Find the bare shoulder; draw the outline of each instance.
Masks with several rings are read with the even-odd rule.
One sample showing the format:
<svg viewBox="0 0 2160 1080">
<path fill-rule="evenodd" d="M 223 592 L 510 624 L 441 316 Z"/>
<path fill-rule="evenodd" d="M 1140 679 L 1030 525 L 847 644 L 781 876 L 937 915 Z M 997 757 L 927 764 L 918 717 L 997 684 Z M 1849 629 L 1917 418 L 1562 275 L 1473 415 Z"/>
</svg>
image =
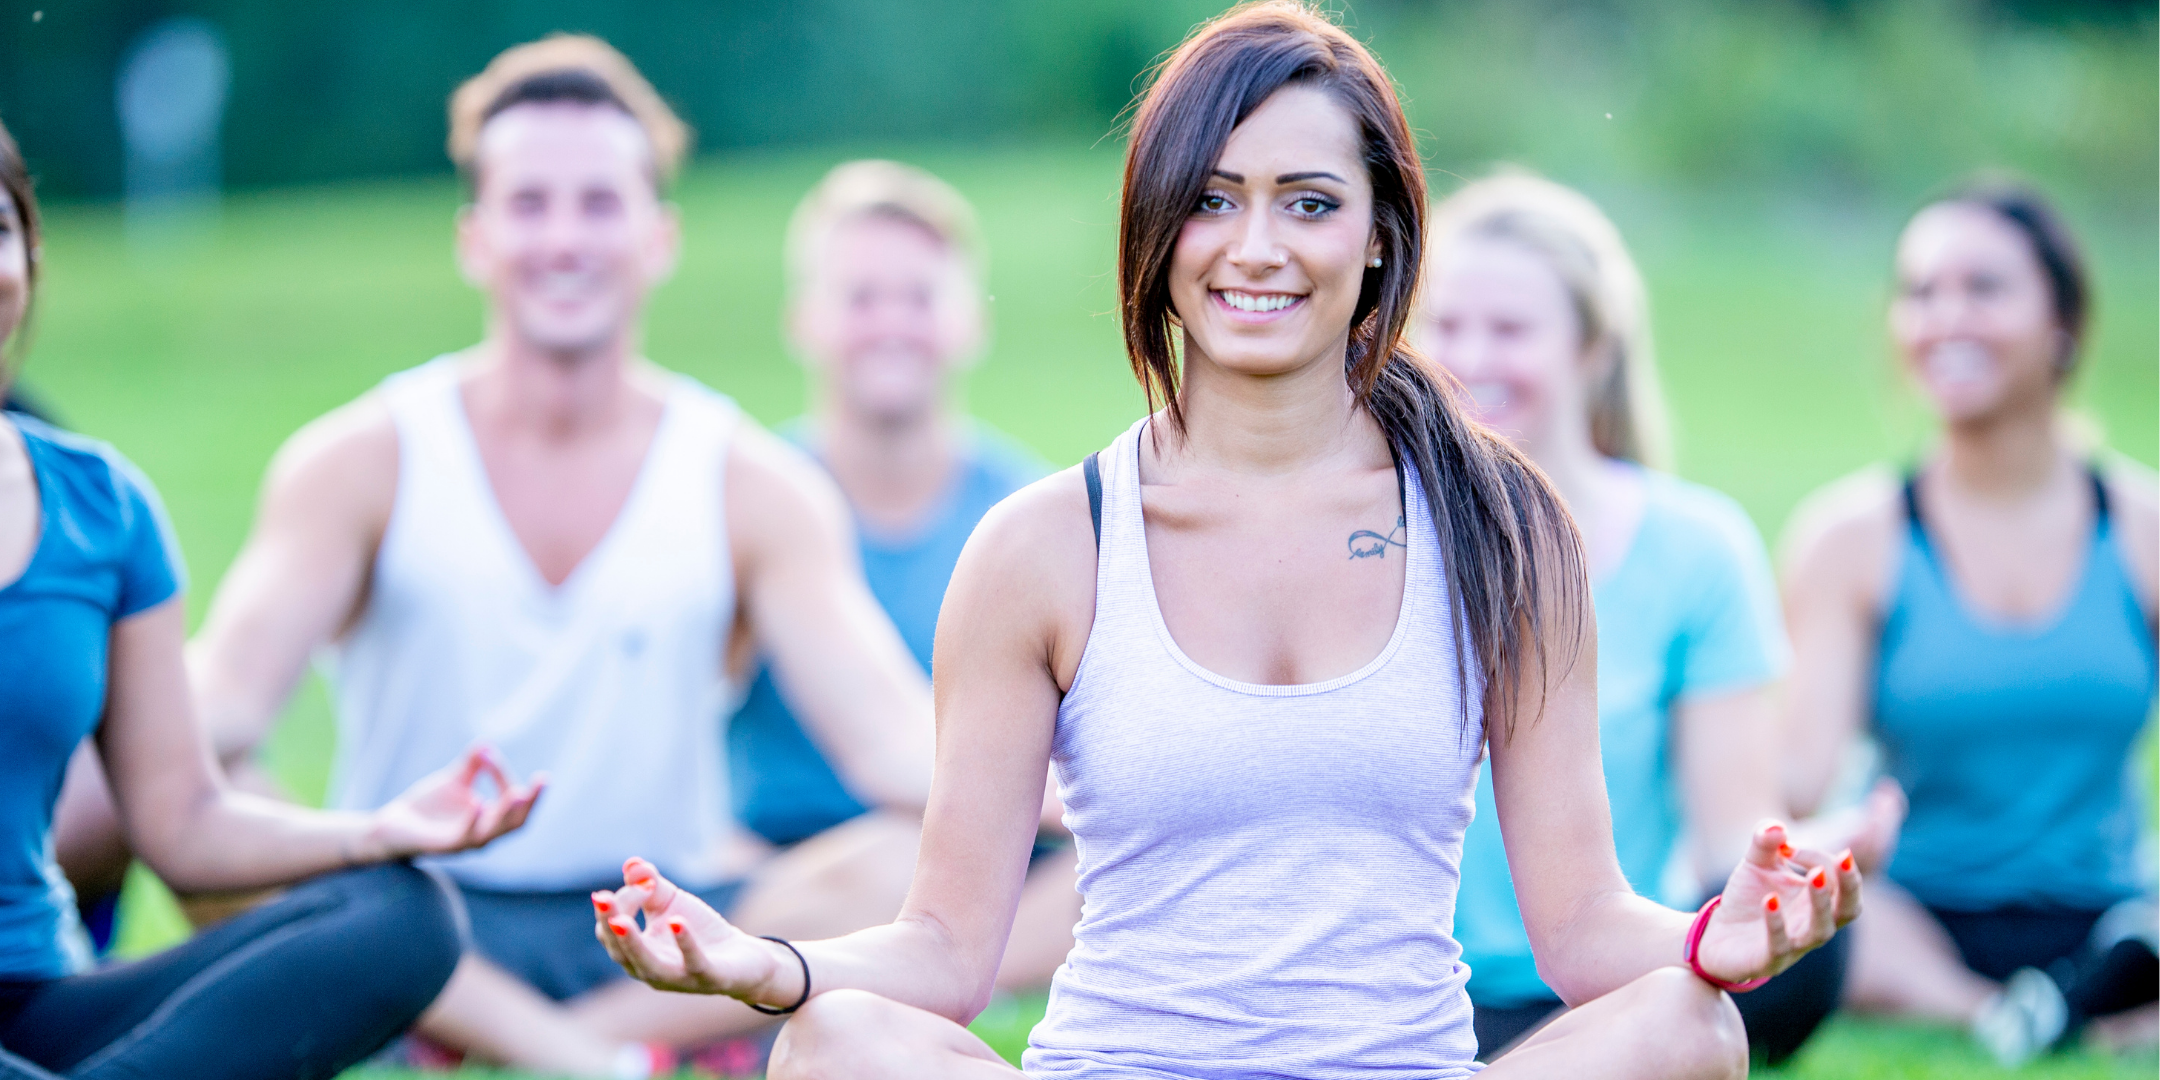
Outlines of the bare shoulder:
<svg viewBox="0 0 2160 1080">
<path fill-rule="evenodd" d="M 745 416 L 738 422 L 728 440 L 724 496 L 730 540 L 742 553 L 755 556 L 771 543 L 797 543 L 815 537 L 822 540 L 844 539 L 849 533 L 850 516 L 844 496 L 823 469 L 804 452 Z"/>
<path fill-rule="evenodd" d="M 280 447 L 271 461 L 263 492 L 263 510 L 267 513 L 289 511 L 314 515 L 328 514 L 386 521 L 395 498 L 399 461 L 398 433 L 388 407 L 376 393 L 369 393 L 303 426 Z"/>
<path fill-rule="evenodd" d="M 1097 550 L 1086 485 L 1077 465 L 1038 480 L 1003 500 L 981 520 L 965 546 L 954 575 L 948 609 L 960 617 L 993 622 L 1004 630 L 1041 635 L 1061 686 L 1069 686 L 1094 615 Z"/>
<path fill-rule="evenodd" d="M 2142 604 L 2151 612 L 2155 605 L 2156 586 L 2160 586 L 2160 487 L 2153 472 L 2135 461 L 2111 454 L 2102 466 L 2119 547 Z"/>
<path fill-rule="evenodd" d="M 1834 590 L 1875 600 L 1888 588 L 1895 542 L 1903 521 L 1901 481 L 1892 470 L 1877 465 L 1828 483 L 1802 500 L 1791 516 L 1780 540 L 1780 564 L 1788 595 L 1802 591 Z"/>
</svg>

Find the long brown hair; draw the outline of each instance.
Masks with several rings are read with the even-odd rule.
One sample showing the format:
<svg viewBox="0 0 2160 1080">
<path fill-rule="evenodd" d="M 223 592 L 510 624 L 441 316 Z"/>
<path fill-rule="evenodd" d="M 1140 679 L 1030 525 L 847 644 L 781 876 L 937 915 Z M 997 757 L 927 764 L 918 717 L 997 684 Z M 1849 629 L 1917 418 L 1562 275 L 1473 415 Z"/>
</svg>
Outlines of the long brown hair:
<svg viewBox="0 0 2160 1080">
<path fill-rule="evenodd" d="M 1130 360 L 1153 408 L 1167 409 L 1173 428 L 1183 430 L 1177 321 L 1168 286 L 1172 257 L 1181 228 L 1195 210 L 1232 130 L 1280 88 L 1294 84 L 1327 92 L 1356 120 L 1371 181 L 1382 266 L 1367 270 L 1352 319 L 1344 374 L 1358 401 L 1382 427 L 1395 454 L 1414 463 L 1433 515 L 1455 604 L 1458 663 L 1470 701 L 1469 656 L 1474 655 L 1487 718 L 1496 707 L 1503 718 L 1499 739 L 1511 737 L 1521 686 L 1534 663 L 1540 688 L 1549 682 L 1549 649 L 1571 657 L 1580 639 L 1586 584 L 1579 540 L 1566 510 L 1541 473 L 1506 441 L 1471 419 L 1459 403 L 1460 386 L 1405 346 L 1402 335 L 1413 308 L 1421 265 L 1427 192 L 1416 144 L 1389 77 L 1366 49 L 1316 8 L 1299 0 L 1273 0 L 1242 6 L 1197 29 L 1161 67 L 1134 115 L 1125 170 L 1119 241 L 1120 314 Z"/>
<path fill-rule="evenodd" d="M 41 259 L 41 236 L 38 212 L 32 180 L 21 152 L 4 123 L 0 123 L 0 191 L 13 202 L 22 232 L 21 238 L 27 263 L 27 285 L 30 291 L 23 318 L 10 334 L 0 337 L 0 395 L 4 395 L 13 378 L 12 354 L 19 354 L 24 350 L 28 335 L 29 313 L 28 304 L 34 299 Z"/>
</svg>

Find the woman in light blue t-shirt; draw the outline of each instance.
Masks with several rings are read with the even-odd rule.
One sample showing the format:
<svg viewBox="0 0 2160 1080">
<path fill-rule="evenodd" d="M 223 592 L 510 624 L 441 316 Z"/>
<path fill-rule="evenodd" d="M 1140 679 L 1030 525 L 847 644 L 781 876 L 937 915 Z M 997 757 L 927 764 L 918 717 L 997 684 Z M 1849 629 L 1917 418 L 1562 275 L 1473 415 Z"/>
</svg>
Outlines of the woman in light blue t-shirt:
<svg viewBox="0 0 2160 1080">
<path fill-rule="evenodd" d="M 430 1004 L 457 964 L 462 935 L 456 899 L 404 858 L 473 848 L 521 824 L 540 788 L 513 784 L 484 750 L 425 780 L 374 814 L 337 814 L 291 807 L 234 792 L 219 774 L 190 702 L 183 659 L 184 575 L 161 505 L 147 480 L 111 447 L 12 412 L 0 412 L 0 1080 L 155 1076 L 165 1080 L 275 1080 L 336 1075 L 397 1035 Z M 105 770 L 130 847 L 148 867 L 179 890 L 227 892 L 286 886 L 280 895 L 152 957 L 95 967 L 77 918 L 74 894 L 56 862 L 52 820 L 70 759 L 87 740 Z M 0 126 L 0 400 L 13 376 L 11 342 L 28 312 L 39 271 L 39 216 L 23 157 Z M 499 785 L 493 796 L 474 790 L 482 774 Z"/>
<path fill-rule="evenodd" d="M 1660 471 L 1666 439 L 1641 278 L 1612 224 L 1583 195 L 1528 175 L 1505 175 L 1472 184 L 1435 207 L 1427 298 L 1413 329 L 1420 346 L 1466 384 L 1484 421 L 1513 438 L 1550 477 L 1575 516 L 1586 544 L 1597 623 L 1600 740 L 1617 855 L 1630 884 L 1643 895 L 1687 907 L 1719 888 L 1713 868 L 1730 865 L 1762 818 L 1783 816 L 1772 755 L 1775 722 L 1771 692 L 1786 663 L 1786 648 L 1769 561 L 1757 530 L 1731 498 Z M 1563 1008 L 1559 996 L 1541 981 L 1511 883 L 1488 774 L 1479 785 L 1477 815 L 1465 839 L 1455 929 L 1469 965 L 1481 1050 L 1489 1059 Z M 1842 948 L 1833 944 L 1763 990 L 1739 999 L 1756 1055 L 1778 1060 L 1792 1053 L 1836 1003 Z"/>
</svg>

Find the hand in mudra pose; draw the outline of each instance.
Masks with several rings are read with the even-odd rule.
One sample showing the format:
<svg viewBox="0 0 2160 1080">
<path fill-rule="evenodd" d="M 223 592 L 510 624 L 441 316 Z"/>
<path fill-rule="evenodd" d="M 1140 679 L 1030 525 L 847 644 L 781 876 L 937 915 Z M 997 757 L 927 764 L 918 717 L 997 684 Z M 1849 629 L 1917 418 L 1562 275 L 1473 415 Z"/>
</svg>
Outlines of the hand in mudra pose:
<svg viewBox="0 0 2160 1080">
<path fill-rule="evenodd" d="M 1779 974 L 1858 916 L 1861 902 L 1861 876 L 1851 850 L 1832 856 L 1793 847 L 1785 825 L 1768 821 L 1757 829 L 1743 858 L 1729 878 L 1716 909 L 1708 921 L 1695 955 L 1699 968 L 1710 976 L 1736 984 Z"/>
<path fill-rule="evenodd" d="M 630 975 L 658 989 L 725 996 L 777 1008 L 802 996 L 801 967 L 784 946 L 742 932 L 695 895 L 670 883 L 643 859 L 626 861 L 624 888 L 594 892 L 597 939 Z M 1792 847 L 1785 825 L 1770 821 L 1757 830 L 1706 925 L 1694 958 L 1703 972 L 1733 985 L 1776 975 L 1825 942 L 1860 913 L 1861 876 L 1850 851 L 1833 856 Z"/>
<path fill-rule="evenodd" d="M 801 968 L 785 946 L 742 932 L 697 896 L 669 882 L 647 861 L 633 857 L 624 864 L 625 887 L 617 890 L 600 890 L 592 894 L 596 916 L 596 937 L 628 974 L 660 990 L 730 996 L 754 1004 L 783 1007 L 801 997 Z"/>
<path fill-rule="evenodd" d="M 536 774 L 528 784 L 516 785 L 493 748 L 474 745 L 453 763 L 420 779 L 398 797 L 374 812 L 357 851 L 347 852 L 349 862 L 368 862 L 433 854 L 447 854 L 477 848 L 523 825 L 546 784 L 545 774 Z M 485 776 L 496 787 L 493 799 L 482 794 L 476 785 Z"/>
</svg>

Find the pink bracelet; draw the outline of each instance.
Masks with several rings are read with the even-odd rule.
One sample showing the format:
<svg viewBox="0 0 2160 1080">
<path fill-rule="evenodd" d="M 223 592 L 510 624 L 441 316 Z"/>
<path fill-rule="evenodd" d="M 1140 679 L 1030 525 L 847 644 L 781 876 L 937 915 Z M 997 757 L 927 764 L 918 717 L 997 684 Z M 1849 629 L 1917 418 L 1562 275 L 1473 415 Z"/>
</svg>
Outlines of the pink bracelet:
<svg viewBox="0 0 2160 1080">
<path fill-rule="evenodd" d="M 1712 915 L 1722 902 L 1722 893 L 1707 901 L 1698 912 L 1692 923 L 1686 938 L 1684 954 L 1688 965 L 1699 978 L 1722 990 L 1735 993 L 1744 993 L 1760 987 L 1769 981 L 1769 977 L 1761 977 L 1737 983 L 1726 981 L 1707 972 L 1700 964 L 1698 954 L 1700 943 Z"/>
</svg>

